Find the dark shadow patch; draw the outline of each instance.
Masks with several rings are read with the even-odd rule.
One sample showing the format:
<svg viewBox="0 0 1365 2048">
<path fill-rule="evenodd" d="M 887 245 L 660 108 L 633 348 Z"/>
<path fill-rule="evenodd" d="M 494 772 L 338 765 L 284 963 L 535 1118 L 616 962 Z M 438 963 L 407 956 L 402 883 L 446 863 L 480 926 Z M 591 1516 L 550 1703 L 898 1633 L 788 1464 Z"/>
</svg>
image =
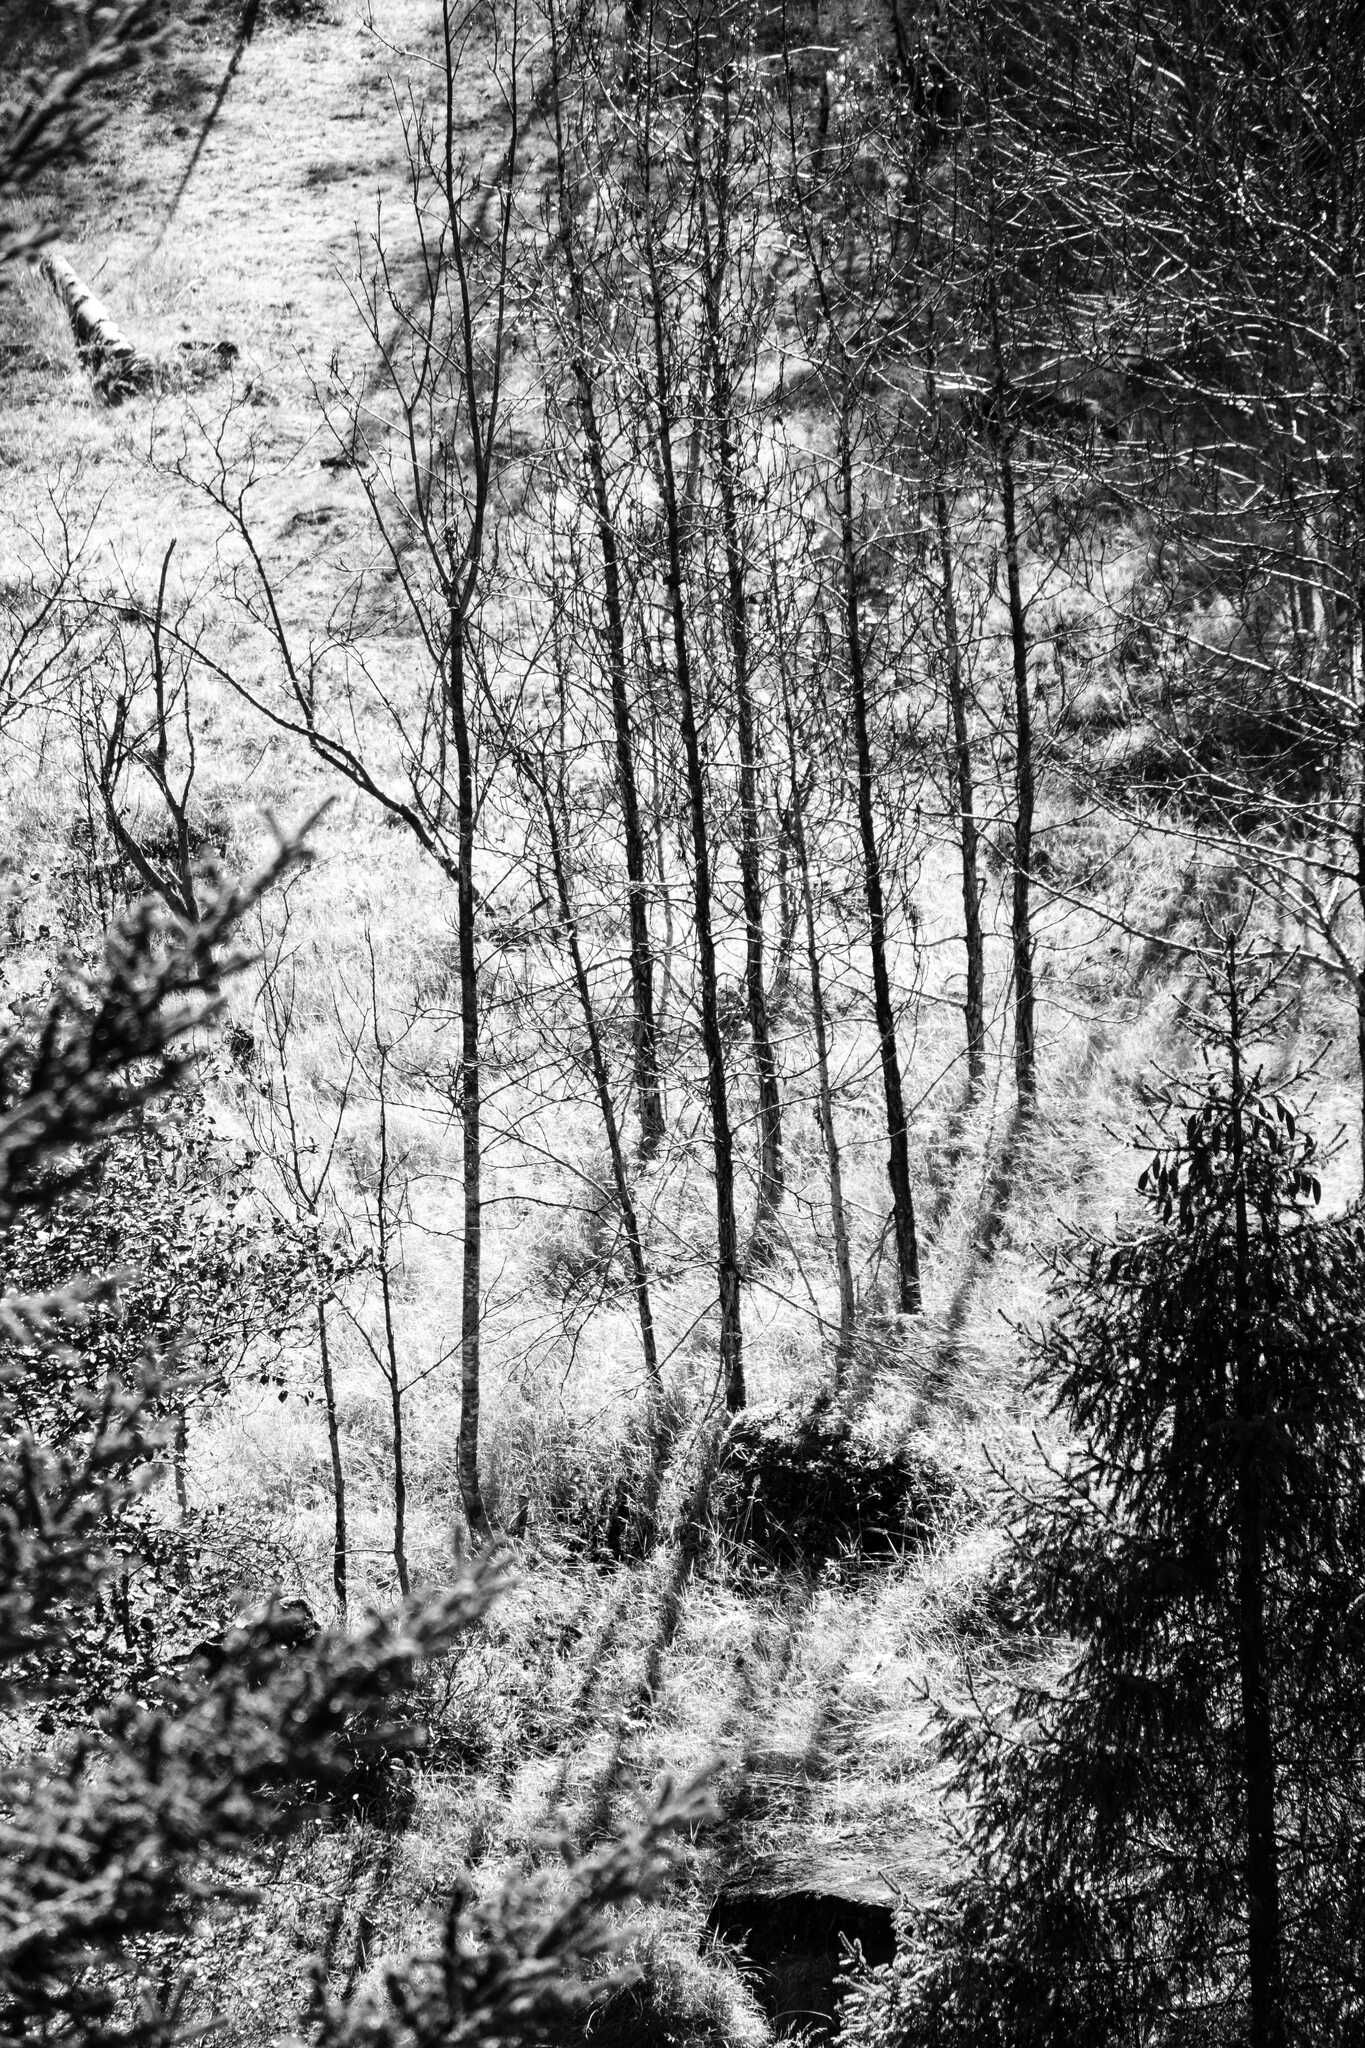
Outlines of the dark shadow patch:
<svg viewBox="0 0 1365 2048">
<path fill-rule="evenodd" d="M 647 1964 L 633 1980 L 617 1986 L 593 2003 L 584 2021 L 570 2032 L 555 2036 L 561 2048 L 632 2048 L 692 2048 L 732 2048 L 724 2011 L 711 2009 L 718 2001 L 697 1997 L 696 1990 Z"/>
<path fill-rule="evenodd" d="M 656 1608 L 653 1632 L 640 1677 L 619 1715 L 611 1751 L 596 1778 L 583 1839 L 588 1843 L 606 1838 L 612 1826 L 612 1804 L 628 1773 L 628 1746 L 631 1728 L 651 1706 L 663 1683 L 667 1659 L 681 1622 L 687 1589 L 696 1571 L 706 1525 L 708 1499 L 714 1482 L 712 1441 L 706 1438 L 696 1446 L 696 1475 L 676 1527 L 672 1562 Z"/>
<path fill-rule="evenodd" d="M 895 1955 L 894 1903 L 848 1887 L 825 1889 L 816 1883 L 733 1885 L 719 1892 L 705 1923 L 707 1936 L 738 1950 L 741 1966 L 778 2039 L 804 2038 L 829 2039 L 835 2028 L 843 1978 L 856 1949 L 871 1967 L 890 1963 Z"/>
</svg>

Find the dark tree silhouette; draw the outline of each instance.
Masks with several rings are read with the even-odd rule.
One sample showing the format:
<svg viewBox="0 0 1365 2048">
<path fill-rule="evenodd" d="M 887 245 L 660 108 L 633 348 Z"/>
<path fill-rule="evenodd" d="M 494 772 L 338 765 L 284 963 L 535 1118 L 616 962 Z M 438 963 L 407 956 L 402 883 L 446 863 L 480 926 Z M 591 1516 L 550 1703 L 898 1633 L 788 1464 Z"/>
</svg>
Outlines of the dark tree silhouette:
<svg viewBox="0 0 1365 2048">
<path fill-rule="evenodd" d="M 1023 1502 L 1014 1531 L 1013 1591 L 1022 1620 L 1074 1646 L 1058 1676 L 1025 1684 L 1004 1720 L 973 1708 L 946 1722 L 945 1745 L 969 1802 L 973 1864 L 942 1905 L 916 1913 L 892 2018 L 875 2038 L 920 2044 L 1204 2043 L 1344 2044 L 1357 2038 L 1365 1953 L 1357 1907 L 1365 1801 L 1365 1744 L 1358 1713 L 1365 1644 L 1358 1592 L 1365 1555 L 1365 1230 L 1357 1213 L 1319 1219 L 1313 1142 L 1253 1069 L 1251 1045 L 1277 1028 L 1266 986 L 1244 994 L 1231 942 L 1216 973 L 1214 1021 L 1205 1027 L 1206 1080 L 1176 1111 L 1179 1135 L 1142 1174 L 1147 1227 L 1090 1249 L 1070 1279 L 1040 1354 L 1039 1380 L 1080 1441 L 1048 1487 Z"/>
</svg>

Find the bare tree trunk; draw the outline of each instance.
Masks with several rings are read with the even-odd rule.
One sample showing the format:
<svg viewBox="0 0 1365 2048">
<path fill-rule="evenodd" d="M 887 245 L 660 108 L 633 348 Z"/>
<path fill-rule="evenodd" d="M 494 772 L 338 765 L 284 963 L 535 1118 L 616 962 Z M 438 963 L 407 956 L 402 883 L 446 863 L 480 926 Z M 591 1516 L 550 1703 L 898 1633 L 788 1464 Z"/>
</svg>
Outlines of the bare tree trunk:
<svg viewBox="0 0 1365 2048">
<path fill-rule="evenodd" d="M 1001 496 L 1013 680 L 1016 801 L 1014 829 L 1011 928 L 1015 1013 L 1014 1059 L 1017 1101 L 1026 1112 L 1036 1101 L 1035 999 L 1031 905 L 1032 844 L 1035 798 L 1032 727 L 1027 668 L 1028 634 L 1021 586 L 1013 428 L 1009 416 L 1009 388 L 1002 331 L 995 231 L 995 198 L 993 188 L 988 196 L 986 227 L 987 296 L 993 389 L 995 447 Z"/>
<path fill-rule="evenodd" d="M 393 1552 L 397 1578 L 401 1594 L 406 1598 L 411 1591 L 406 1554 L 406 1514 L 407 1492 L 401 1388 L 395 1374 L 391 1384 L 393 1478 Z M 387 1319 L 391 1313 L 386 1280 L 385 1287 L 385 1313 Z"/>
<path fill-rule="evenodd" d="M 935 452 L 932 492 L 943 628 L 947 696 L 952 728 L 961 860 L 966 962 L 965 1016 L 969 1079 L 973 1087 L 981 1085 L 985 1071 L 984 950 L 979 863 L 979 831 L 975 813 L 973 764 L 969 723 L 969 700 L 957 611 L 950 512 L 942 469 Z M 926 359 L 926 397 L 934 429 L 938 430 L 936 376 L 931 352 Z"/>
<path fill-rule="evenodd" d="M 727 1408 L 734 1413 L 746 1403 L 742 1348 L 741 1283 L 734 1195 L 734 1160 L 719 1009 L 713 922 L 713 902 L 706 794 L 692 677 L 683 581 L 683 552 L 679 495 L 673 457 L 674 420 L 668 371 L 667 318 L 653 219 L 651 181 L 652 121 L 645 119 L 642 156 L 645 250 L 653 347 L 655 438 L 665 522 L 667 595 L 692 836 L 694 913 L 698 949 L 702 1031 L 712 1128 L 716 1207 L 720 1369 Z"/>
<path fill-rule="evenodd" d="M 723 295 L 730 258 L 730 65 L 720 72 L 718 106 L 709 112 L 716 156 L 711 188 L 715 206 L 714 235 L 707 205 L 707 182 L 700 158 L 700 132 L 695 141 L 702 258 L 701 272 L 727 586 L 727 614 L 740 767 L 740 867 L 746 930 L 746 996 L 758 1091 L 759 1167 L 754 1242 L 764 1241 L 780 1208 L 784 1190 L 780 1088 L 768 1016 L 764 958 L 764 907 L 762 891 L 757 759 L 743 532 L 740 512 L 734 418 L 734 387 L 723 323 Z"/>
<path fill-rule="evenodd" d="M 400 1355 L 392 1299 L 393 1227 L 394 1213 L 390 1203 L 390 1157 L 388 1115 L 388 1049 L 380 1032 L 378 979 L 372 942 L 370 948 L 371 1026 L 378 1065 L 376 1088 L 379 1117 L 379 1154 L 376 1187 L 375 1233 L 383 1325 L 384 1351 L 378 1361 L 389 1389 L 393 1467 L 393 1556 L 400 1593 L 406 1598 L 410 1591 L 406 1549 L 406 1508 L 407 1496 Z"/>
<path fill-rule="evenodd" d="M 475 818 L 473 757 L 467 715 L 464 621 L 452 605 L 447 700 L 457 768 L 457 935 L 461 1017 L 461 1057 L 458 1102 L 463 1154 L 463 1234 L 460 1349 L 461 1404 L 457 1443 L 457 1474 L 463 1508 L 473 1543 L 483 1545 L 492 1535 L 483 1499 L 477 1461 L 481 1391 L 482 1249 L 482 1184 L 480 1024 L 473 870 Z"/>
<path fill-rule="evenodd" d="M 1027 666 L 1027 628 L 1021 589 L 1017 519 L 1011 431 L 1002 419 L 998 459 L 1002 499 L 1014 694 L 1016 809 L 1014 826 L 1011 931 L 1015 1004 L 1015 1073 L 1017 1097 L 1021 1109 L 1029 1109 L 1036 1099 L 1035 1001 L 1031 904 L 1032 839 L 1035 802 L 1034 762 Z"/>
<path fill-rule="evenodd" d="M 569 950 L 571 969 L 587 1036 L 590 1064 L 608 1146 L 615 1196 L 630 1259 L 645 1371 L 652 1396 L 657 1396 L 662 1386 L 644 1246 L 628 1176 L 606 1058 L 582 947 L 555 801 L 544 777 L 522 752 L 527 774 L 537 789 L 545 822 L 561 921 Z"/>
<path fill-rule="evenodd" d="M 41 257 L 39 267 L 62 301 L 79 355 L 101 395 L 113 399 L 144 387 L 151 380 L 151 367 L 122 333 L 106 305 L 92 293 L 67 261 L 54 249 L 48 248 Z"/>
<path fill-rule="evenodd" d="M 851 426 L 846 398 L 841 408 L 838 432 L 839 504 L 845 634 L 856 764 L 856 799 L 868 915 L 875 1017 L 879 1040 L 889 1144 L 888 1163 L 898 1274 L 898 1305 L 901 1313 L 918 1314 L 922 1307 L 918 1244 L 910 1175 L 908 1137 L 886 946 L 885 902 L 876 829 L 867 683 L 857 583 L 856 542 Z"/>
<path fill-rule="evenodd" d="M 768 1007 L 770 1014 L 780 1013 L 788 1000 L 795 947 L 802 916 L 799 890 L 793 893 L 791 878 L 791 861 L 794 850 L 789 806 L 778 805 L 778 836 L 775 877 L 778 899 L 778 931 L 776 953 L 768 986 Z"/>
<path fill-rule="evenodd" d="M 411 1592 L 406 1552 L 406 1510 L 407 1496 L 402 1393 L 393 1311 L 391 1282 L 385 1245 L 381 1240 L 379 1272 L 387 1364 L 386 1376 L 390 1395 L 391 1431 L 393 1466 L 393 1523 L 392 1550 L 399 1589 L 404 1598 Z"/>
<path fill-rule="evenodd" d="M 517 65 L 520 18 L 513 12 L 507 83 L 511 134 L 505 157 L 507 183 L 498 234 L 495 282 L 481 309 L 470 274 L 463 198 L 469 187 L 456 145 L 458 38 L 450 0 L 442 0 L 443 59 L 442 194 L 448 227 L 445 257 L 455 276 L 459 314 L 456 345 L 463 355 L 460 395 L 470 442 L 473 485 L 464 533 L 447 528 L 435 546 L 428 540 L 446 604 L 447 644 L 442 651 L 441 676 L 456 764 L 456 882 L 461 1029 L 459 1104 L 463 1159 L 463 1233 L 460 1351 L 461 1405 L 457 1444 L 457 1477 L 471 1541 L 479 1547 L 492 1539 L 478 1468 L 481 1385 L 482 1263 L 482 1179 L 480 1021 L 476 933 L 476 897 L 473 870 L 477 804 L 470 722 L 470 622 L 481 586 L 488 521 L 494 516 L 493 463 L 500 412 L 513 205 L 511 184 L 520 136 Z M 495 328 L 484 381 L 475 368 L 475 345 L 480 316 L 492 308 Z M 427 336 L 428 351 L 439 351 L 442 340 L 434 331 Z"/>
<path fill-rule="evenodd" d="M 955 601 L 950 521 L 946 494 L 941 482 L 935 481 L 933 496 L 941 579 L 949 708 L 952 722 L 960 840 L 966 965 L 965 1021 L 970 1084 L 977 1088 L 984 1078 L 986 1058 L 984 987 L 984 952 L 979 865 L 979 834 L 974 805 L 974 778 L 968 715 L 968 701 Z"/>
<path fill-rule="evenodd" d="M 804 923 L 817 1067 L 817 1111 L 825 1152 L 829 1183 L 831 1220 L 840 1308 L 839 1335 L 835 1358 L 835 1386 L 841 1387 L 853 1351 L 856 1316 L 856 1302 L 842 1178 L 842 1166 L 834 1120 L 828 1049 L 828 1034 L 804 811 L 804 801 L 796 751 L 795 730 L 784 668 L 781 678 L 782 702 L 791 787 L 791 838 L 797 864 Z"/>
<path fill-rule="evenodd" d="M 342 1462 L 333 1373 L 325 1301 L 319 1297 L 316 1310 L 320 1362 L 334 1501 L 333 1582 L 339 1616 L 345 1621 L 348 1601 L 347 1570 L 348 1544 L 345 1477 Z"/>
<path fill-rule="evenodd" d="M 603 632 L 611 697 L 617 791 L 621 808 L 627 878 L 633 1020 L 633 1060 L 642 1156 L 654 1156 L 665 1129 L 653 990 L 653 954 L 649 929 L 645 839 L 641 821 L 628 677 L 625 614 L 617 533 L 607 485 L 607 464 L 586 342 L 585 286 L 573 229 L 573 198 L 568 174 L 560 89 L 560 50 L 557 21 L 551 8 L 551 30 L 559 244 L 568 278 L 573 333 L 571 358 L 584 463 L 592 501 L 603 574 Z"/>
</svg>

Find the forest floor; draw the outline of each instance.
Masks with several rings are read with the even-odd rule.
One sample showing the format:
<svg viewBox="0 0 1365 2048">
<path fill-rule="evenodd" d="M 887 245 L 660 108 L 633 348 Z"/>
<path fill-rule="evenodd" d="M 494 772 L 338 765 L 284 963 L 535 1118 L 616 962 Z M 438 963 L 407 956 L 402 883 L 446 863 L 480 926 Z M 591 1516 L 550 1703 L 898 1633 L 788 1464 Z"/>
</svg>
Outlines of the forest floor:
<svg viewBox="0 0 1365 2048">
<path fill-rule="evenodd" d="M 1160 1077 L 1187 1059 L 1177 998 L 1195 993 L 1183 946 L 1199 941 L 1209 896 L 1180 842 L 1130 843 L 1111 825 L 1112 858 L 1090 908 L 1045 901 L 1039 920 L 1041 1106 L 1026 1124 L 1013 1113 L 1006 1018 L 994 1020 L 1001 1059 L 981 1100 L 966 1101 L 954 1060 L 955 1011 L 925 1028 L 914 1126 L 927 1310 L 917 1323 L 874 1317 L 858 1380 L 859 1426 L 890 1443 L 908 1433 L 954 1477 L 954 1503 L 928 1549 L 863 1567 L 747 1572 L 677 1533 L 639 1564 L 586 1563 L 552 1533 L 518 1546 L 513 1583 L 451 1682 L 441 1713 L 452 1755 L 423 1769 L 405 1830 L 318 1837 L 277 1873 L 269 1912 L 243 1944 L 224 1930 L 204 1968 L 233 2000 L 241 2041 L 279 2031 L 281 1986 L 321 1940 L 342 1975 L 411 1940 L 462 1867 L 490 1875 L 543 1853 L 533 1845 L 556 1826 L 589 1844 L 619 1825 L 662 1776 L 712 1767 L 719 1819 L 690 1845 L 677 1886 L 646 1918 L 639 1946 L 716 2041 L 763 2041 L 765 2024 L 731 1971 L 698 1959 L 706 1907 L 721 1881 L 747 1872 L 879 1879 L 901 1896 L 933 1886 L 949 1852 L 931 1737 L 933 1702 L 954 1696 L 964 1670 L 1008 1663 L 988 1598 L 1004 1469 L 1027 1470 L 1039 1424 L 1024 1386 L 1024 1336 L 1044 1316 L 1051 1263 L 1076 1231 L 1107 1231 L 1130 1207 L 1139 1161 L 1127 1142 L 1148 1117 Z M 168 449 L 211 446 L 222 419 L 260 472 L 256 513 L 297 615 L 325 617 L 367 541 L 361 498 L 318 411 L 337 357 L 357 347 L 350 293 L 377 217 L 400 199 L 405 165 L 392 79 L 419 70 L 434 31 L 432 0 L 389 0 L 370 25 L 331 10 L 265 11 L 173 218 L 166 215 L 232 46 L 211 18 L 181 32 L 166 70 L 129 85 L 72 190 L 60 247 L 161 370 L 156 388 L 115 410 L 101 406 L 73 352 L 59 306 L 35 271 L 8 288 L 0 313 L 0 461 L 5 473 L 0 569 L 65 519 L 91 522 L 90 556 L 111 585 L 143 586 L 174 537 L 181 581 L 209 587 L 220 540 L 213 509 L 166 466 Z M 339 803 L 317 833 L 318 866 L 302 900 L 306 957 L 358 978 L 366 930 L 398 979 L 450 928 L 435 885 L 354 800 Z M 220 1418 L 198 1452 L 193 1482 L 269 1512 L 308 1592 L 325 1583 L 327 1508 L 317 1410 L 282 1410 L 264 1397 Z M 487 1438 L 507 1498 L 568 1458 L 621 1383 L 592 1373 L 621 1337 L 610 1329 L 586 1346 L 584 1379 L 568 1390 L 557 1358 L 537 1377 L 514 1351 L 527 1271 L 511 1264 Z M 202 735 L 204 804 L 223 819 L 228 858 L 248 866 L 268 839 L 267 817 L 297 822 L 330 787 L 307 755 L 244 725 L 232 703 L 215 702 Z M 58 720 L 39 748 L 9 757 L 7 862 L 62 875 L 72 856 L 72 757 Z M 751 1372 L 760 1402 L 809 1395 L 821 1372 L 821 1330 L 804 1308 L 800 1248 L 751 1291 Z M 431 1436 L 417 1463 L 413 1545 L 419 1576 L 437 1577 L 449 1552 L 452 1385 L 423 1373 L 411 1426 Z M 1350 1114 L 1334 1009 L 1314 1007 L 1300 1049 L 1321 1058 L 1329 1113 Z M 486 80 L 471 68 L 467 112 L 470 155 L 500 149 L 499 111 Z M 383 1461 L 363 1440 L 378 1405 L 355 1358 L 344 1384 L 358 1470 Z M 853 1197 L 875 1208 L 879 1151 L 854 1143 Z M 383 1596 L 383 1514 L 377 1504 L 356 1533 Z M 705 1389 L 707 1355 L 680 1335 L 674 1353 L 689 1389 Z M 439 1283 L 448 1247 L 422 1252 L 412 1290 Z M 242 1108 L 224 1083 L 221 1128 L 242 1140 Z M 693 1474 L 685 1435 L 670 1483 L 684 1490 Z M 23 932 L 11 932 L 10 980 L 18 976 Z"/>
</svg>

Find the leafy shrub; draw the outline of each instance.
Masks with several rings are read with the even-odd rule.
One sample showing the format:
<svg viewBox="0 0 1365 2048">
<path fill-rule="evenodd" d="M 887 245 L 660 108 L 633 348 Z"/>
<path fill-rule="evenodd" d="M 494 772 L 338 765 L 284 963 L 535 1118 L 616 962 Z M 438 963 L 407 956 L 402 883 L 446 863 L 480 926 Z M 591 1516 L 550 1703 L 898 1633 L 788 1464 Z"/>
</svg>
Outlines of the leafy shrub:
<svg viewBox="0 0 1365 2048">
<path fill-rule="evenodd" d="M 816 1568 L 829 1563 L 851 1564 L 897 1556 L 929 1535 L 953 1495 L 953 1481 L 933 1455 L 909 1438 L 888 1445 L 861 1434 L 838 1411 L 818 1405 L 808 1408 L 749 1409 L 732 1424 L 722 1448 L 711 1495 L 712 1518 L 721 1550 L 732 1561 L 776 1568 Z"/>
<path fill-rule="evenodd" d="M 164 1426 L 179 1497 L 178 1514 L 166 1484 L 141 1488 L 110 1508 L 105 1531 L 106 1571 L 93 1599 L 54 1642 L 49 1673 L 68 1717 L 79 1718 L 120 1690 L 145 1695 L 162 1671 L 231 1617 L 243 1587 L 267 1587 L 279 1577 L 277 1556 L 223 1511 L 194 1508 L 185 1497 L 181 1472 L 193 1414 L 228 1391 L 243 1375 L 273 1383 L 291 1330 L 312 1306 L 312 1279 L 303 1255 L 270 1221 L 251 1216 L 247 1168 L 223 1157 L 198 1087 L 144 1105 L 136 1122 L 66 1154 L 34 1179 L 29 1198 L 0 1226 L 0 1256 L 10 1289 L 37 1297 L 61 1289 L 74 1273 L 116 1275 L 64 1330 L 61 1345 L 38 1348 L 0 1329 L 0 1367 L 26 1430 L 56 1452 L 84 1439 L 103 1386 L 135 1383 L 146 1360 L 173 1363 L 157 1395 L 144 1394 L 146 1419 Z"/>
</svg>

